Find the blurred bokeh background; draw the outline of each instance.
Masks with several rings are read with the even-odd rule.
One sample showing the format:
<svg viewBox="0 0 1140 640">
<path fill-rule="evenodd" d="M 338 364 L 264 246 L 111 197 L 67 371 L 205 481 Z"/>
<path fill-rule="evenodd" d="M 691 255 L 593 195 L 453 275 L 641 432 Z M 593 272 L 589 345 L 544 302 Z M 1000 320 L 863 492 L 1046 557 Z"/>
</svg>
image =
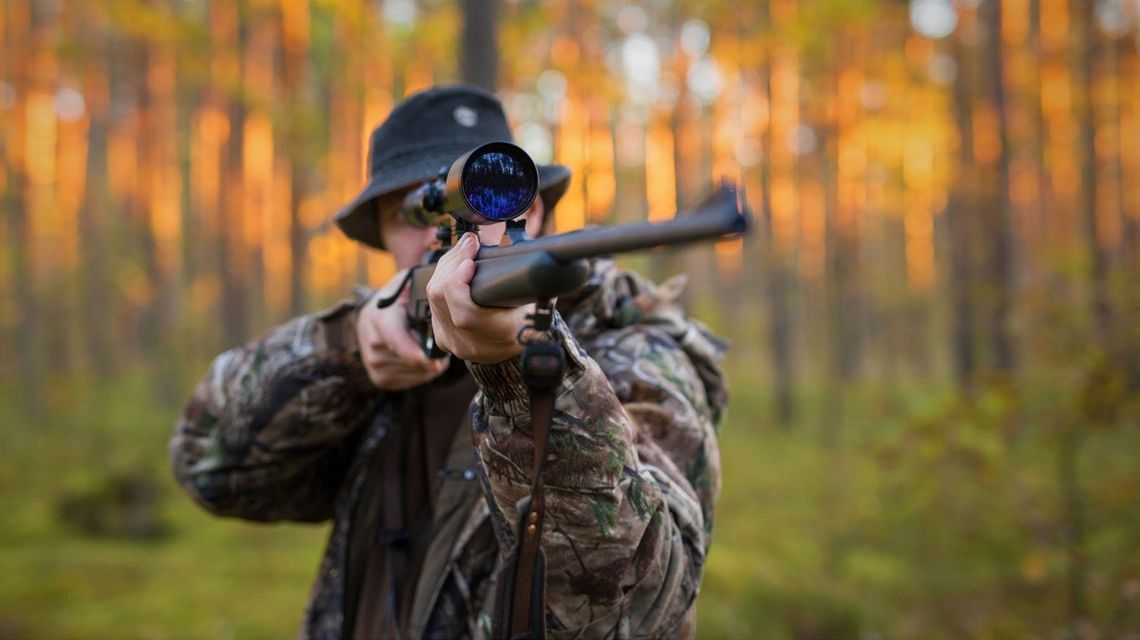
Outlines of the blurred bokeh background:
<svg viewBox="0 0 1140 640">
<path fill-rule="evenodd" d="M 734 342 L 728 362 L 735 402 L 721 430 L 725 482 L 699 606 L 702 636 L 796 638 L 1140 638 L 1140 4 L 1135 0 L 834 0 L 583 2 L 512 0 L 1 0 L 0 10 L 0 548 L 0 637 L 283 638 L 294 635 L 327 530 L 318 526 L 258 525 L 212 519 L 177 491 L 166 464 L 166 440 L 183 401 L 215 353 L 348 294 L 353 283 L 380 284 L 394 269 L 385 255 L 359 250 L 330 225 L 330 215 L 363 185 L 367 133 L 401 96 L 434 84 L 468 80 L 500 91 L 522 144 L 540 161 L 557 160 L 574 168 L 574 185 L 557 210 L 557 228 L 666 217 L 699 199 L 719 176 L 742 182 L 758 224 L 748 239 L 624 260 L 660 278 L 687 270 L 689 308 Z"/>
</svg>

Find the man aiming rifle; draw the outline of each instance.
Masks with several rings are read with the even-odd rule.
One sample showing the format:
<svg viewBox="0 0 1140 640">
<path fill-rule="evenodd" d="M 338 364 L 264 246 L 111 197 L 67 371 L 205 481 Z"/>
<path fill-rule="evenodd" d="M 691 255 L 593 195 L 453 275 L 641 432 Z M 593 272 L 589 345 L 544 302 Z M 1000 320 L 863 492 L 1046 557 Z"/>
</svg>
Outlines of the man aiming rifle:
<svg viewBox="0 0 1140 640">
<path fill-rule="evenodd" d="M 534 168 L 533 193 L 501 211 L 448 180 L 434 201 L 427 189 L 449 165 L 470 187 L 476 180 L 474 151 L 512 138 L 501 106 L 494 96 L 471 87 L 444 87 L 417 94 L 398 105 L 371 136 L 368 186 L 335 219 L 348 237 L 393 254 L 399 273 L 379 291 L 285 323 L 255 341 L 219 355 L 191 397 L 170 444 L 176 478 L 196 500 L 213 513 L 255 520 L 334 521 L 303 624 L 303 637 L 688 637 L 694 633 L 696 596 L 710 537 L 712 509 L 721 482 L 715 428 L 728 400 L 720 370 L 723 344 L 677 307 L 678 281 L 659 287 L 602 259 L 585 262 L 567 249 L 575 234 L 527 240 L 540 235 L 569 181 L 569 170 L 554 164 Z M 562 363 L 543 391 L 539 387 L 525 342 L 540 343 Z M 424 210 L 470 216 L 489 225 L 443 224 Z M 574 281 L 560 289 L 546 287 L 549 264 Z M 620 232 L 606 236 L 574 236 L 621 250 Z M 710 237 L 681 226 L 664 236 Z M 542 254 L 545 266 L 517 254 Z M 502 292 L 524 292 L 536 305 Z M 432 267 L 418 266 L 431 253 Z M 505 233 L 511 246 L 498 248 Z"/>
</svg>

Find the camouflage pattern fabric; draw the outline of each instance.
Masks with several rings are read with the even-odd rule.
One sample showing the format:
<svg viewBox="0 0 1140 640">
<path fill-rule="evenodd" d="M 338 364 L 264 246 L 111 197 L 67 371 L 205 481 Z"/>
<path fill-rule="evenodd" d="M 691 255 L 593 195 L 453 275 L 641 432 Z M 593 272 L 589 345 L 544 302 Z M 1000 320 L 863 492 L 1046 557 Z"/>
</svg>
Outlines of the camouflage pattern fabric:
<svg viewBox="0 0 1140 640">
<path fill-rule="evenodd" d="M 568 356 L 568 372 L 559 388 L 547 459 L 547 517 L 542 540 L 548 568 L 547 624 L 550 637 L 691 637 L 695 621 L 694 603 L 708 546 L 721 473 L 714 429 L 728 401 L 718 363 L 726 347 L 700 324 L 685 317 L 675 301 L 684 283 L 676 279 L 659 286 L 598 260 L 585 289 L 560 303 L 554 330 Z M 357 353 L 353 328 L 358 298 L 321 313 L 295 319 L 251 343 L 220 355 L 191 398 L 171 440 L 171 454 L 176 477 L 195 499 L 213 513 L 261 521 L 333 519 L 333 526 L 301 632 L 303 638 L 342 638 L 345 606 L 344 572 L 351 514 L 365 476 L 363 464 L 394 424 L 388 395 L 371 387 Z M 488 633 L 495 568 L 512 548 L 518 500 L 528 495 L 533 447 L 526 394 L 516 361 L 468 367 L 481 388 L 472 406 L 474 445 L 470 468 L 445 470 L 456 482 L 477 481 L 483 490 L 457 493 L 470 502 L 446 510 L 463 524 L 444 528 L 454 540 L 432 540 L 432 548 L 450 550 L 437 575 L 420 576 L 415 596 L 419 603 L 407 634 L 417 637 L 483 637 Z"/>
</svg>

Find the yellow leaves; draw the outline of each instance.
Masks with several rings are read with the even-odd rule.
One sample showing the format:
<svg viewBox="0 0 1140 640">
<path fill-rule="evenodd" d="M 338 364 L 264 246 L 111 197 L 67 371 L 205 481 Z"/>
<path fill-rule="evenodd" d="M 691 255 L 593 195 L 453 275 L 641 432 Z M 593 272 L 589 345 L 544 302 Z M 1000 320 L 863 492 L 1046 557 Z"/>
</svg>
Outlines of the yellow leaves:
<svg viewBox="0 0 1140 640">
<path fill-rule="evenodd" d="M 1004 0 L 1001 5 L 1002 31 L 1002 39 L 1005 44 L 1015 46 L 1024 43 L 1028 36 L 1030 25 L 1030 13 L 1027 4 L 1027 0 Z"/>
<path fill-rule="evenodd" d="M 714 246 L 714 251 L 719 279 L 722 284 L 727 284 L 738 278 L 741 272 L 743 241 L 742 237 L 717 242 Z"/>
<path fill-rule="evenodd" d="M 54 184 L 56 176 L 56 148 L 57 136 L 54 94 L 45 90 L 31 92 L 27 100 L 25 115 L 25 145 L 26 175 L 31 184 L 39 186 L 50 186 Z"/>
<path fill-rule="evenodd" d="M 310 35 L 310 12 L 309 3 L 295 0 L 281 0 L 280 5 L 281 9 L 283 44 L 288 54 L 296 56 L 304 56 L 309 47 Z"/>
<path fill-rule="evenodd" d="M 907 280 L 912 289 L 919 292 L 929 290 L 935 280 L 933 217 L 928 209 L 920 208 L 907 211 L 904 217 L 904 225 L 906 240 L 906 251 Z"/>
<path fill-rule="evenodd" d="M 933 187 L 934 169 L 934 147 L 931 140 L 922 135 L 922 131 L 914 131 L 903 148 L 903 176 L 908 187 L 922 191 L 926 191 Z"/>
<path fill-rule="evenodd" d="M 1063 64 L 1047 64 L 1041 68 L 1041 83 L 1040 92 L 1042 110 L 1048 113 L 1060 113 L 1068 111 L 1072 106 L 1072 83 L 1068 71 Z"/>
<path fill-rule="evenodd" d="M 228 138 L 230 130 L 230 124 L 228 119 L 220 109 L 207 107 L 199 112 L 199 131 L 204 142 L 213 146 L 219 146 Z"/>
<path fill-rule="evenodd" d="M 602 222 L 610 215 L 616 193 L 616 183 L 613 172 L 613 163 L 614 151 L 612 138 L 605 127 L 607 115 L 606 110 L 597 108 L 590 97 L 586 97 L 589 127 L 585 134 L 585 151 L 586 157 L 582 166 L 570 166 L 576 172 L 571 184 L 572 190 L 579 179 L 585 186 L 585 209 L 587 216 L 587 222 Z"/>
<path fill-rule="evenodd" d="M 647 174 L 647 188 L 648 216 L 649 220 L 657 221 L 671 218 L 676 210 L 676 179 L 674 161 L 674 142 L 672 132 L 665 123 L 659 122 L 650 128 L 647 142 L 648 148 L 647 157 L 651 159 L 646 168 Z"/>
<path fill-rule="evenodd" d="M 580 52 L 578 44 L 575 39 L 567 35 L 560 35 L 553 40 L 550 50 L 551 61 L 554 66 L 560 68 L 567 69 L 572 67 L 578 63 L 580 58 Z"/>
<path fill-rule="evenodd" d="M 988 103 L 981 103 L 974 106 L 973 130 L 975 158 L 978 163 L 984 165 L 992 165 L 997 162 L 1001 151 L 1001 144 L 998 126 L 998 116 L 992 105 Z"/>
</svg>

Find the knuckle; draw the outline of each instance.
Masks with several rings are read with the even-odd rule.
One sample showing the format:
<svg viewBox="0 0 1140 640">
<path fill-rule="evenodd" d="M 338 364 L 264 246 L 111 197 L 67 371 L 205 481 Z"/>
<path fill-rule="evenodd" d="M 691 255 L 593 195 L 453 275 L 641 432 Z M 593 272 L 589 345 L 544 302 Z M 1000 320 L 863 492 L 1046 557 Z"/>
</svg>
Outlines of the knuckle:
<svg viewBox="0 0 1140 640">
<path fill-rule="evenodd" d="M 450 353 L 454 353 L 454 346 L 452 342 L 448 336 L 444 335 L 437 335 L 436 339 L 436 343 L 439 348 Z"/>
<path fill-rule="evenodd" d="M 453 313 L 453 323 L 458 329 L 469 330 L 474 329 L 478 327 L 478 321 L 474 314 L 464 308 Z"/>
</svg>

